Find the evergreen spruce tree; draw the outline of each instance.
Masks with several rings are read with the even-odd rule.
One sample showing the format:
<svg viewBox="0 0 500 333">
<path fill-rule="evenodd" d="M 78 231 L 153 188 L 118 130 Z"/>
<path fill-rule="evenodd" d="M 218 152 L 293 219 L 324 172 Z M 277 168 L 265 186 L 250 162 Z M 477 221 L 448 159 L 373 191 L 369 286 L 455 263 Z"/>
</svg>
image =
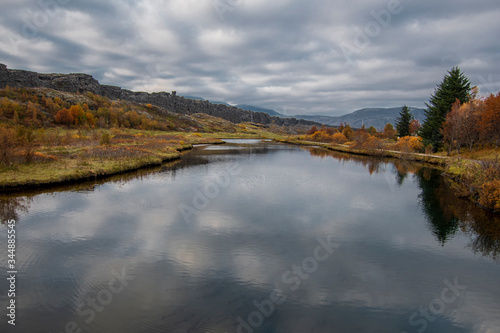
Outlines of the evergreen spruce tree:
<svg viewBox="0 0 500 333">
<path fill-rule="evenodd" d="M 412 113 L 407 105 L 404 105 L 401 110 L 399 116 L 396 120 L 396 128 L 400 137 L 409 136 L 410 134 L 410 123 L 413 119 L 414 118 Z"/>
<path fill-rule="evenodd" d="M 442 147 L 443 137 L 441 130 L 442 125 L 448 113 L 451 109 L 453 103 L 458 99 L 462 104 L 469 100 L 471 88 L 470 82 L 461 71 L 458 67 L 454 67 L 444 78 L 442 82 L 436 88 L 427 105 L 426 115 L 426 119 L 423 124 L 420 133 L 424 141 L 425 146 L 431 144 L 435 152 Z"/>
</svg>

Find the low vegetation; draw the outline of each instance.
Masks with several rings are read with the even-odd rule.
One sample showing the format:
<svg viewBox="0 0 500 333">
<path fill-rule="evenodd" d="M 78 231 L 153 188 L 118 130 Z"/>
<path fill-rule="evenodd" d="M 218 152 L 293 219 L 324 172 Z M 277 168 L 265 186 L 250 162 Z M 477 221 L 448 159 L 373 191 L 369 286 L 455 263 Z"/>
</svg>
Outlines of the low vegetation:
<svg viewBox="0 0 500 333">
<path fill-rule="evenodd" d="M 148 104 L 142 104 L 120 101 L 112 101 L 107 98 L 90 93 L 74 94 L 41 88 L 27 89 L 14 89 L 8 87 L 0 90 L 0 189 L 4 189 L 58 183 L 110 175 L 157 164 L 179 158 L 180 151 L 191 148 L 193 144 L 222 142 L 219 138 L 277 138 L 285 129 L 248 123 L 236 125 L 222 119 L 203 114 L 182 115 Z"/>
<path fill-rule="evenodd" d="M 31 135 L 32 140 L 28 145 L 24 138 L 12 129 L 1 127 L 0 132 L 0 143 L 2 155 L 2 161 L 0 165 L 0 186 L 4 188 L 20 186 L 47 184 L 109 175 L 153 165 L 179 158 L 182 150 L 190 148 L 193 143 L 213 143 L 219 141 L 214 139 L 206 139 L 191 135 L 175 135 L 127 129 L 95 130 L 73 130 L 57 128 L 33 131 Z"/>
<path fill-rule="evenodd" d="M 408 136 L 397 138 L 396 132 L 391 124 L 388 124 L 383 131 L 379 132 L 374 128 L 364 129 L 353 129 L 348 125 L 342 125 L 338 128 L 329 128 L 323 127 L 319 129 L 313 126 L 306 135 L 289 136 L 285 139 L 280 141 L 291 143 L 315 145 L 319 145 L 325 148 L 332 150 L 363 155 L 370 155 L 400 158 L 444 165 L 448 158 L 442 154 L 425 154 L 425 148 L 420 137 L 416 136 Z"/>
<path fill-rule="evenodd" d="M 460 189 L 463 196 L 472 198 L 484 207 L 500 212 L 500 164 L 497 160 L 475 161 L 463 159 L 458 159 L 448 165 L 447 169 L 447 173 L 464 185 Z"/>
</svg>

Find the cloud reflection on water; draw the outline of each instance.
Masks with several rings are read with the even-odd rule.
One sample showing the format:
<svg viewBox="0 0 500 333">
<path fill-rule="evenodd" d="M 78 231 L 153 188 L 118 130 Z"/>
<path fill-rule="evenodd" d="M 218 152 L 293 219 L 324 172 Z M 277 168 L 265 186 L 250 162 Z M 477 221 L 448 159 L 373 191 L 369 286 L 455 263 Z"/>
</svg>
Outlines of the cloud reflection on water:
<svg viewBox="0 0 500 333">
<path fill-rule="evenodd" d="M 78 192 L 62 192 L 32 195 L 29 209 L 21 202 L 28 199 L 4 196 L 4 211 L 12 211 L 11 207 L 26 207 L 18 211 L 22 238 L 20 257 L 27 282 L 23 290 L 23 312 L 30 316 L 47 318 L 37 323 L 56 330 L 68 320 L 81 320 L 74 312 L 74 301 L 98 291 L 102 283 L 109 280 L 111 268 L 129 265 L 137 275 L 134 286 L 119 296 L 125 301 L 113 303 L 87 330 L 92 331 L 114 323 L 109 331 L 184 330 L 234 330 L 236 318 L 252 311 L 252 301 L 266 299 L 274 288 L 283 290 L 288 300 L 262 327 L 263 331 L 279 329 L 294 332 L 337 328 L 337 332 L 408 329 L 407 317 L 419 306 L 425 306 L 442 288 L 442 279 L 458 276 L 476 290 L 434 323 L 434 328 L 449 332 L 458 332 L 487 323 L 492 327 L 500 322 L 498 314 L 486 311 L 485 306 L 500 306 L 500 296 L 494 278 L 500 269 L 490 260 L 483 260 L 472 252 L 495 258 L 498 252 L 500 233 L 490 214 L 452 195 L 446 182 L 435 171 L 402 161 L 389 161 L 272 144 L 246 153 L 229 149 L 225 152 L 199 149 L 185 155 L 184 161 L 154 172 L 88 187 L 90 191 L 81 191 L 84 185 L 77 185 Z M 210 182 L 228 161 L 239 162 L 243 170 L 190 224 L 186 224 L 178 210 L 178 204 L 192 200 L 195 190 Z M 320 264 L 316 272 L 294 293 L 282 279 L 282 274 L 311 254 L 317 238 L 331 235 L 341 246 L 328 260 Z M 393 188 L 387 184 L 387 174 L 393 176 L 397 186 Z M 120 320 L 120 313 L 128 313 L 132 319 Z M 24 328 L 33 328 L 29 322 L 23 322 Z M 321 158 L 307 159 L 310 154 Z"/>
</svg>

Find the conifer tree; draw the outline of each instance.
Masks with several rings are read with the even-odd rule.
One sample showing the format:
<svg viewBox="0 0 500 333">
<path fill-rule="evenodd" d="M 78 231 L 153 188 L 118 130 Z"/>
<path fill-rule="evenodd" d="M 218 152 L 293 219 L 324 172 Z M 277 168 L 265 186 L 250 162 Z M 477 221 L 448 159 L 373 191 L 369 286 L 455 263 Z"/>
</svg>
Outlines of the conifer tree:
<svg viewBox="0 0 500 333">
<path fill-rule="evenodd" d="M 420 134 L 422 136 L 425 145 L 431 144 L 435 152 L 442 147 L 443 141 L 443 135 L 441 131 L 442 125 L 454 102 L 458 99 L 462 104 L 469 101 L 471 89 L 471 85 L 469 80 L 458 67 L 453 67 L 444 78 L 442 82 L 436 88 L 427 105 L 426 115 L 426 119 L 423 124 Z"/>
<path fill-rule="evenodd" d="M 398 131 L 398 135 L 401 137 L 408 136 L 410 135 L 410 123 L 413 119 L 414 118 L 412 113 L 407 105 L 404 105 L 401 110 L 399 116 L 396 120 L 396 130 Z"/>
</svg>

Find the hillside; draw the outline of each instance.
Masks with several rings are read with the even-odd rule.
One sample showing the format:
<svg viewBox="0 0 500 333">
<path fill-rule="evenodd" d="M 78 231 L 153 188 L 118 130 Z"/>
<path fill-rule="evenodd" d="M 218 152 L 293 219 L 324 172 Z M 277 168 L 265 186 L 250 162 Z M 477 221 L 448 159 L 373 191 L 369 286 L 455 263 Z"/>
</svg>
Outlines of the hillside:
<svg viewBox="0 0 500 333">
<path fill-rule="evenodd" d="M 84 94 L 71 93 L 45 88 L 10 88 L 0 89 L 0 123 L 12 126 L 18 125 L 37 128 L 48 128 L 61 126 L 93 128 L 127 128 L 145 130 L 174 131 L 187 132 L 236 132 L 237 126 L 231 122 L 215 117 L 203 114 L 181 114 L 172 112 L 164 108 L 148 104 L 124 101 L 114 101 L 108 98 L 88 92 Z"/>
<path fill-rule="evenodd" d="M 393 108 L 367 108 L 358 110 L 351 113 L 340 116 L 334 116 L 296 115 L 295 117 L 325 124 L 333 126 L 338 126 L 342 123 L 349 123 L 351 127 L 358 128 L 362 127 L 363 123 L 367 127 L 373 126 L 379 130 L 382 130 L 387 123 L 395 124 L 396 119 L 401 111 L 401 107 L 397 107 Z M 411 111 L 416 119 L 420 120 L 421 124 L 425 119 L 425 110 L 417 108 L 411 107 Z"/>
<path fill-rule="evenodd" d="M 6 65 L 0 64 L 0 89 L 7 86 L 21 88 L 45 88 L 74 93 L 83 93 L 87 92 L 106 97 L 112 100 L 123 100 L 138 103 L 154 105 L 176 113 L 187 114 L 202 113 L 228 120 L 233 123 L 252 122 L 267 125 L 285 126 L 290 127 L 319 125 L 314 122 L 292 118 L 273 117 L 266 113 L 249 111 L 234 107 L 221 104 L 215 104 L 205 100 L 188 99 L 177 95 L 175 91 L 171 93 L 163 92 L 150 93 L 144 92 L 135 92 L 114 86 L 102 85 L 90 75 L 86 74 L 44 74 L 28 71 L 7 69 Z"/>
</svg>

